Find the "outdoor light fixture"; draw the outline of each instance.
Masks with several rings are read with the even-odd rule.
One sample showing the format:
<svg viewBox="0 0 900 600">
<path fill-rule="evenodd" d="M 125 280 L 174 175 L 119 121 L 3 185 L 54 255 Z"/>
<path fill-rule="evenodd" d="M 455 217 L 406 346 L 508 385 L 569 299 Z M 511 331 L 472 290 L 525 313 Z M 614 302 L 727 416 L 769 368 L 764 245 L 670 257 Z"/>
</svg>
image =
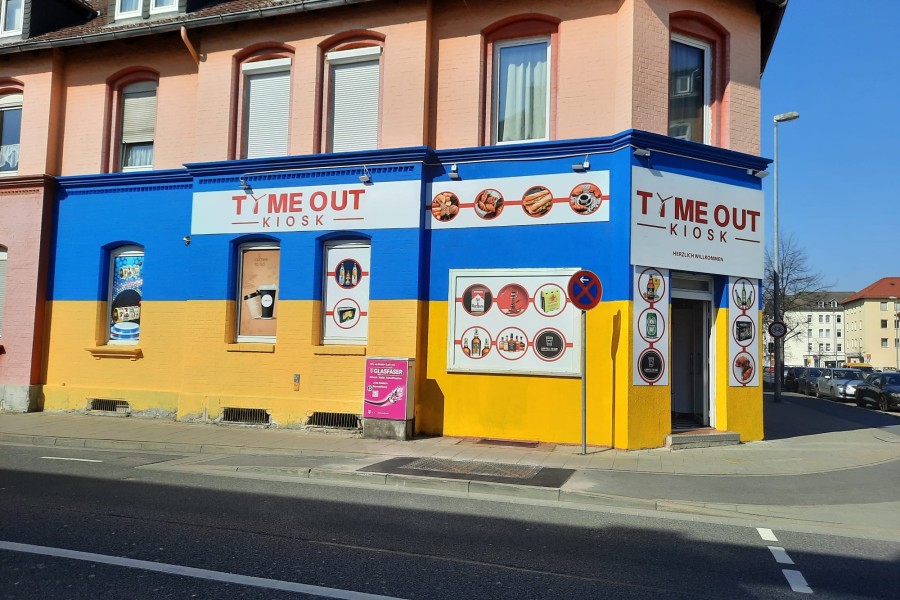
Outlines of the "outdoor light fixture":
<svg viewBox="0 0 900 600">
<path fill-rule="evenodd" d="M 364 170 L 363 174 L 359 176 L 359 181 L 362 183 L 367 184 L 371 183 L 371 177 L 368 171 L 366 166 L 364 164 L 363 170 Z"/>
<path fill-rule="evenodd" d="M 249 193 L 253 190 L 252 189 L 249 183 L 247 183 L 243 176 L 239 180 L 239 184 L 243 191 Z"/>
<path fill-rule="evenodd" d="M 773 263 L 773 298 L 774 320 L 781 321 L 781 296 L 779 241 L 778 176 L 778 123 L 795 120 L 800 116 L 798 112 L 788 112 L 774 116 L 774 152 L 773 163 L 774 167 L 773 190 L 773 206 L 774 210 L 773 231 L 774 242 Z M 774 402 L 781 402 L 783 367 L 783 337 L 776 337 L 775 342 Z"/>
<path fill-rule="evenodd" d="M 455 164 L 452 164 L 450 169 L 449 176 L 451 180 L 460 180 L 461 178 L 460 173 L 459 175 L 457 164 L 453 163 Z"/>
<path fill-rule="evenodd" d="M 635 148 L 633 152 L 634 156 L 642 158 L 646 158 L 650 157 L 650 150 L 646 149 L 639 148 Z"/>
<path fill-rule="evenodd" d="M 590 169 L 589 155 L 586 155 L 582 163 L 576 163 L 572 165 L 573 171 L 577 172 L 581 172 L 586 171 Z"/>
<path fill-rule="evenodd" d="M 765 170 L 747 169 L 747 174 L 762 179 L 768 176 L 769 172 Z"/>
<path fill-rule="evenodd" d="M 186 246 L 191 244 L 191 236 L 189 235 L 187 235 L 183 237 L 183 241 Z"/>
</svg>

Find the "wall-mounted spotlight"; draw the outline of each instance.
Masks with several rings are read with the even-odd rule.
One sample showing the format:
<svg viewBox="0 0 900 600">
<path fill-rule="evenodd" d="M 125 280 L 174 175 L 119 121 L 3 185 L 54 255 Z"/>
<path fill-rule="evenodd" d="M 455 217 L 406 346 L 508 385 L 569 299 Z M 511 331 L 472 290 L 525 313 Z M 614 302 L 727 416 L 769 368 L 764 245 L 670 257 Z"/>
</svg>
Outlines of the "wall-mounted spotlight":
<svg viewBox="0 0 900 600">
<path fill-rule="evenodd" d="M 650 150 L 646 149 L 639 148 L 635 148 L 633 152 L 634 156 L 644 158 L 648 158 L 651 154 Z"/>
<path fill-rule="evenodd" d="M 451 170 L 450 168 L 449 176 L 451 180 L 458 180 L 462 179 L 458 171 L 458 167 L 455 163 L 451 165 Z"/>
<path fill-rule="evenodd" d="M 590 169 L 589 155 L 586 155 L 582 163 L 576 163 L 572 165 L 573 171 L 580 172 L 586 171 Z"/>
<path fill-rule="evenodd" d="M 747 169 L 747 174 L 762 179 L 768 176 L 769 172 L 765 170 Z"/>
<path fill-rule="evenodd" d="M 364 170 L 363 174 L 359 176 L 359 181 L 364 184 L 368 184 L 371 183 L 371 177 L 368 171 L 366 166 L 364 164 L 363 170 Z"/>
<path fill-rule="evenodd" d="M 244 192 L 249 193 L 253 190 L 252 189 L 249 183 L 247 183 L 243 176 L 239 180 L 239 184 L 241 188 Z"/>
<path fill-rule="evenodd" d="M 189 235 L 187 235 L 183 237 L 183 241 L 186 246 L 191 244 L 191 236 Z"/>
</svg>

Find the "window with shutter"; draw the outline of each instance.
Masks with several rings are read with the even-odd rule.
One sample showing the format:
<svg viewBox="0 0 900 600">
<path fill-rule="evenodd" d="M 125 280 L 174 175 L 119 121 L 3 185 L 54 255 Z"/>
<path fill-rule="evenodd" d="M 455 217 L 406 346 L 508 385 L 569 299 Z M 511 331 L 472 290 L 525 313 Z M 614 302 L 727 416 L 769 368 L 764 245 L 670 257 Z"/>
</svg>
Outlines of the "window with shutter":
<svg viewBox="0 0 900 600">
<path fill-rule="evenodd" d="M 150 81 L 143 81 L 126 86 L 122 91 L 121 152 L 120 162 L 122 171 L 144 170 L 152 168 L 153 158 L 153 147 L 157 105 L 156 92 L 157 83 Z"/>
<path fill-rule="evenodd" d="M 13 174 L 18 171 L 21 130 L 22 94 L 8 94 L 0 97 L 0 172 Z"/>
<path fill-rule="evenodd" d="M 290 57 L 246 63 L 242 65 L 245 81 L 244 91 L 243 154 L 244 158 L 255 158 L 287 155 L 290 100 Z"/>
<path fill-rule="evenodd" d="M 7 258 L 8 254 L 6 249 L 0 245 L 0 338 L 3 334 L 4 313 L 6 290 Z"/>
<path fill-rule="evenodd" d="M 334 152 L 369 150 L 378 148 L 380 85 L 380 55 L 383 49 L 378 46 L 373 46 L 341 51 L 332 51 L 325 55 L 330 69 L 330 100 L 328 124 L 329 131 L 328 150 Z"/>
</svg>

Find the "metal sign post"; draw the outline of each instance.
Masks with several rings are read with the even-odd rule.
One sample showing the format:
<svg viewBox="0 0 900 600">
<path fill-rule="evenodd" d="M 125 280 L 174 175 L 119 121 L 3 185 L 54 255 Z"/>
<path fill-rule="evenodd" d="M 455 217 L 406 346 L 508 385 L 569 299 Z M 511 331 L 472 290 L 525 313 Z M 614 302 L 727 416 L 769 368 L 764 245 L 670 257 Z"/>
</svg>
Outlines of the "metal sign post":
<svg viewBox="0 0 900 600">
<path fill-rule="evenodd" d="M 602 285 L 598 276 L 591 271 L 581 270 L 572 275 L 569 281 L 568 288 L 569 299 L 575 306 L 581 310 L 581 392 L 582 432 L 582 445 L 581 454 L 586 455 L 586 324 L 586 312 L 598 305 L 602 296 Z"/>
</svg>

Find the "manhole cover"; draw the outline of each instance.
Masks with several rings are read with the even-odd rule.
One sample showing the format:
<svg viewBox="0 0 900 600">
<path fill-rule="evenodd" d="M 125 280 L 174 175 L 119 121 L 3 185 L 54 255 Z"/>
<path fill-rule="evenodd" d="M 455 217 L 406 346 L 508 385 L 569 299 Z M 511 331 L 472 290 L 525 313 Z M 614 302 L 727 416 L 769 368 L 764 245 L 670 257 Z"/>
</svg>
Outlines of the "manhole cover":
<svg viewBox="0 0 900 600">
<path fill-rule="evenodd" d="M 532 465 L 493 463 L 478 461 L 463 461 L 446 459 L 426 458 L 419 458 L 399 468 L 403 470 L 436 471 L 447 473 L 453 473 L 525 479 L 530 479 L 540 472 L 541 467 Z"/>
</svg>

